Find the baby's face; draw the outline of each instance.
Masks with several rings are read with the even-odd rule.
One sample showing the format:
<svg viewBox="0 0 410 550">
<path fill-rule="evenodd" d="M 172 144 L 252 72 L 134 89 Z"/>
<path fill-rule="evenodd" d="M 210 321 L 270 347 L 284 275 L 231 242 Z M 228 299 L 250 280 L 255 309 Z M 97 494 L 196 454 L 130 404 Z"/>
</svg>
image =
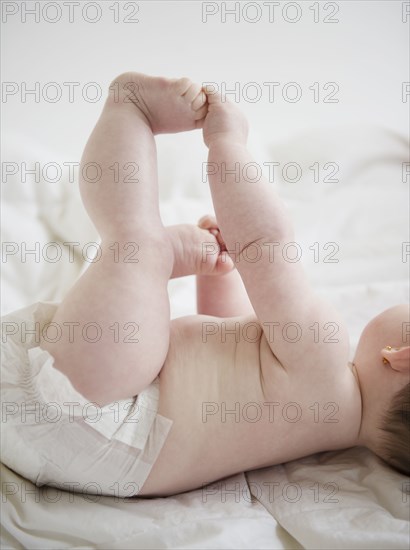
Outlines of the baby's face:
<svg viewBox="0 0 410 550">
<path fill-rule="evenodd" d="M 395 394 L 405 386 L 410 380 L 409 352 L 410 336 L 410 329 L 409 306 L 404 304 L 388 309 L 373 319 L 362 332 L 353 362 L 357 374 L 362 396 L 362 420 L 361 439 L 366 446 L 375 449 L 375 444 L 380 436 L 378 426 L 385 413 L 389 410 L 391 401 Z M 392 350 L 388 351 L 387 346 L 391 346 Z"/>
</svg>

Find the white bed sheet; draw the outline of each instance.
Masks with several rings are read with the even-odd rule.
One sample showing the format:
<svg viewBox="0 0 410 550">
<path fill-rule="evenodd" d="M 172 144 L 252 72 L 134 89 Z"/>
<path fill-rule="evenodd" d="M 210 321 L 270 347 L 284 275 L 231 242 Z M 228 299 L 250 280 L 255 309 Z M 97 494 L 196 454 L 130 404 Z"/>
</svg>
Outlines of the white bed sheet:
<svg viewBox="0 0 410 550">
<path fill-rule="evenodd" d="M 387 469 L 364 449 L 351 449 L 337 453 L 326 453 L 270 468 L 232 477 L 204 501 L 204 493 L 199 490 L 164 499 L 119 501 L 104 496 L 92 504 L 80 495 L 62 494 L 58 501 L 49 503 L 40 490 L 2 465 L 2 548 L 54 548 L 58 547 L 103 548 L 409 548 L 409 514 L 408 479 Z M 253 149 L 260 163 L 273 160 L 285 163 L 295 159 L 304 167 L 302 179 L 296 183 L 283 182 L 276 174 L 275 185 L 287 203 L 295 221 L 298 239 L 304 254 L 305 266 L 314 285 L 340 308 L 351 328 L 352 354 L 361 330 L 371 317 L 391 305 L 408 300 L 408 259 L 402 257 L 402 246 L 409 238 L 408 184 L 402 183 L 402 163 L 408 161 L 406 140 L 380 128 L 340 128 L 313 131 L 309 136 L 296 136 L 287 143 L 259 144 L 253 138 Z M 48 242 L 79 242 L 81 246 L 96 239 L 96 235 L 85 215 L 74 183 L 20 182 L 17 176 L 3 186 L 3 241 L 31 246 L 39 241 L 41 251 Z M 194 222 L 212 207 L 206 186 L 201 180 L 204 151 L 199 149 L 181 164 L 176 159 L 189 136 L 179 136 L 176 140 L 159 139 L 159 154 L 162 202 L 161 211 L 165 223 Z M 67 255 L 59 262 L 21 260 L 20 251 L 3 262 L 2 308 L 5 313 L 39 300 L 59 300 L 84 267 L 80 256 L 71 264 Z M 169 284 L 173 317 L 194 312 L 194 279 L 184 278 Z M 46 162 L 59 158 L 52 152 L 39 150 L 16 135 L 5 155 L 7 159 Z M 333 161 L 339 165 L 338 184 L 313 183 L 309 165 Z M 315 263 L 309 251 L 313 242 L 337 242 L 339 263 Z M 335 485 L 325 487 L 326 483 L 336 484 L 336 502 L 324 500 Z M 279 491 L 273 500 L 264 489 L 273 483 Z M 256 498 L 251 500 L 247 491 L 247 482 Z M 33 491 L 22 501 L 24 487 Z M 286 483 L 289 491 L 284 498 L 281 492 Z M 234 494 L 225 492 L 226 487 L 234 487 Z M 300 491 L 300 498 L 292 502 L 295 492 Z M 317 494 L 310 486 L 317 483 Z"/>
<path fill-rule="evenodd" d="M 45 488 L 39 489 L 2 465 L 3 484 L 3 503 L 7 494 L 18 488 L 18 493 L 13 498 L 7 497 L 3 518 L 2 548 L 102 548 L 111 549 L 142 548 L 146 549 L 171 548 L 207 548 L 211 549 L 228 548 L 295 548 L 295 542 L 272 518 L 259 502 L 251 498 L 244 475 L 240 474 L 226 480 L 227 487 L 233 487 L 234 493 L 226 495 L 226 501 L 222 503 L 221 492 L 214 490 L 204 492 L 198 490 L 172 497 L 151 499 L 116 499 L 112 497 L 87 496 Z"/>
</svg>

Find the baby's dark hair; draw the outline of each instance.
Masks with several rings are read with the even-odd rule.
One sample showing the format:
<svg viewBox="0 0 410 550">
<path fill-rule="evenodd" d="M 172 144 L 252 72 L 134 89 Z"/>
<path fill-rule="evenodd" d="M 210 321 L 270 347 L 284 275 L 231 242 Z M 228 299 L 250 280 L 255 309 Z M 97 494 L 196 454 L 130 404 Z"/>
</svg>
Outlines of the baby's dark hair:
<svg viewBox="0 0 410 550">
<path fill-rule="evenodd" d="M 406 475 L 410 475 L 410 382 L 407 385 L 395 394 L 391 402 L 390 409 L 385 415 L 380 426 L 383 434 L 381 448 L 381 456 L 389 465 L 399 472 Z"/>
</svg>

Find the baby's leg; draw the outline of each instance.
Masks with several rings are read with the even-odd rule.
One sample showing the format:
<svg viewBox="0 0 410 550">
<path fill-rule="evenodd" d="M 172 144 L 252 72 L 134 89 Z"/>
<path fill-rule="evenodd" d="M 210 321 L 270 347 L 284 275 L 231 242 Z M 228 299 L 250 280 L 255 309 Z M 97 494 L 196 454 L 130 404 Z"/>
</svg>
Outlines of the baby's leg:
<svg viewBox="0 0 410 550">
<path fill-rule="evenodd" d="M 227 245 L 228 250 L 233 252 L 233 258 L 240 272 L 248 270 L 252 275 L 258 262 L 245 262 L 242 258 L 243 253 L 252 241 L 257 241 L 262 237 L 273 235 L 279 237 L 290 233 L 290 223 L 282 202 L 265 179 L 259 176 L 252 166 L 259 167 L 246 147 L 248 126 L 245 118 L 235 105 L 222 99 L 219 93 L 210 93 L 208 97 L 209 109 L 203 128 L 204 140 L 209 149 L 208 161 L 210 173 L 209 179 L 215 212 L 222 235 Z"/>
<path fill-rule="evenodd" d="M 167 284 L 173 268 L 173 249 L 160 218 L 158 200 L 156 151 L 153 133 L 180 131 L 199 127 L 202 113 L 200 87 L 194 86 L 186 79 L 173 81 L 130 73 L 115 80 L 110 89 L 116 91 L 107 100 L 100 118 L 89 139 L 82 156 L 80 189 L 85 206 L 101 237 L 101 257 L 91 265 L 69 292 L 59 307 L 53 320 L 61 330 L 61 338 L 54 343 L 48 337 L 40 344 L 55 357 L 55 366 L 69 377 L 75 388 L 87 398 L 103 405 L 118 399 L 134 396 L 150 384 L 160 371 L 167 353 L 169 341 L 169 306 Z"/>
<path fill-rule="evenodd" d="M 203 126 L 204 140 L 209 149 L 208 159 L 210 170 L 209 179 L 215 212 L 223 239 L 241 277 L 254 310 L 260 321 L 264 321 L 262 309 L 269 309 L 269 317 L 266 321 L 271 321 L 272 305 L 278 302 L 278 295 L 271 291 L 271 261 L 269 256 L 276 245 L 286 237 L 286 242 L 290 241 L 291 229 L 282 203 L 264 178 L 256 178 L 251 167 L 257 165 L 246 147 L 248 128 L 247 121 L 234 104 L 222 100 L 220 94 L 210 93 L 208 97 L 208 113 Z M 279 265 L 275 260 L 275 268 Z"/>
<path fill-rule="evenodd" d="M 265 179 L 258 176 L 252 166 L 259 167 L 246 148 L 247 130 L 246 120 L 233 104 L 222 101 L 220 94 L 209 94 L 208 99 L 209 109 L 203 128 L 204 139 L 209 148 L 209 163 L 211 170 L 209 178 L 215 213 L 227 248 L 240 274 L 257 317 L 262 326 L 272 351 L 285 366 L 299 364 L 301 358 L 311 357 L 312 362 L 317 360 L 317 355 L 312 353 L 312 340 L 308 329 L 315 323 L 325 327 L 329 320 L 339 319 L 339 315 L 315 295 L 300 262 L 289 260 L 283 252 L 286 244 L 294 242 L 294 229 L 285 205 Z M 273 339 L 271 331 L 273 322 L 282 328 L 288 323 L 295 323 L 302 328 L 303 336 L 289 347 L 289 341 L 286 337 Z M 329 346 L 320 346 L 324 365 L 334 351 Z"/>
</svg>

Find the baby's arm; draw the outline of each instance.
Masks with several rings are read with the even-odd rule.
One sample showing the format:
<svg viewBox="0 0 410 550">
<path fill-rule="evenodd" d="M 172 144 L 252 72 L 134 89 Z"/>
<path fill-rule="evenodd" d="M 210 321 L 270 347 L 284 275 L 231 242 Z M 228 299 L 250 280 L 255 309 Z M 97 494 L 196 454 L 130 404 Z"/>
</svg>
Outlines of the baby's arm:
<svg viewBox="0 0 410 550">
<path fill-rule="evenodd" d="M 340 356 L 347 354 L 348 339 L 343 321 L 333 308 L 319 299 L 312 290 L 300 262 L 288 262 L 282 255 L 283 246 L 295 239 L 292 225 L 283 203 L 264 178 L 257 180 L 246 178 L 247 170 L 246 166 L 251 167 L 254 160 L 246 148 L 247 122 L 233 104 L 221 101 L 220 94 L 208 94 L 209 109 L 203 128 L 205 142 L 209 148 L 209 178 L 214 207 L 222 235 L 244 283 L 251 302 L 271 348 L 285 368 L 295 368 L 302 363 L 304 367 L 319 363 L 328 363 L 335 358 L 336 346 Z M 331 341 L 326 341 L 323 337 L 325 327 L 336 330 Z M 259 256 L 256 262 L 246 258 L 252 258 Z M 332 345 L 316 345 L 326 343 Z"/>
<path fill-rule="evenodd" d="M 207 275 L 200 275 L 196 277 L 197 301 L 197 310 L 198 314 L 209 315 L 219 317 L 230 317 L 254 315 L 254 311 L 247 295 L 245 287 L 237 270 L 234 270 L 229 273 L 224 275 L 211 276 Z"/>
</svg>

